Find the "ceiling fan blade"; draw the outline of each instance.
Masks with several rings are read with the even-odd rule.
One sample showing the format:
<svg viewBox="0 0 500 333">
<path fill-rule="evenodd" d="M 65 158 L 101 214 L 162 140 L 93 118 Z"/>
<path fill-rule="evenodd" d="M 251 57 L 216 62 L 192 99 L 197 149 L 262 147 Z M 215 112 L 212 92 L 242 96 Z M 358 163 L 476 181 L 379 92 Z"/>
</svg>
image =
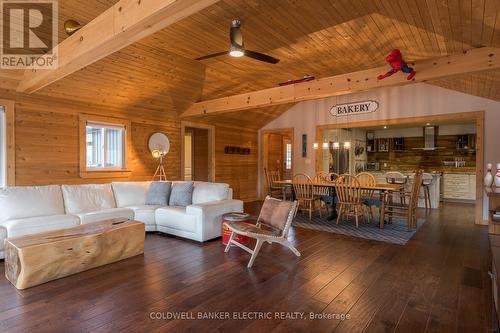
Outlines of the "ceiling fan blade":
<svg viewBox="0 0 500 333">
<path fill-rule="evenodd" d="M 280 60 L 271 56 L 254 51 L 249 50 L 245 50 L 244 53 L 244 55 L 257 60 L 269 63 L 274 64 L 278 63 Z"/>
<path fill-rule="evenodd" d="M 217 57 L 219 56 L 228 54 L 228 51 L 222 51 L 224 52 L 220 52 L 204 56 L 194 59 L 195 60 L 204 60 L 210 58 Z"/>
</svg>

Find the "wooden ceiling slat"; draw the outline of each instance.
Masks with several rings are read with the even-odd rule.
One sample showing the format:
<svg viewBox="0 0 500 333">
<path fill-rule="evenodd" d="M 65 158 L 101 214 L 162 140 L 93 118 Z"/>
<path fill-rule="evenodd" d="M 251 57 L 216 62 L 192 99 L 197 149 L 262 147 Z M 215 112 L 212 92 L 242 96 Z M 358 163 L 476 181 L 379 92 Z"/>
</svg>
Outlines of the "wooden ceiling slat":
<svg viewBox="0 0 500 333">
<path fill-rule="evenodd" d="M 472 46 L 489 46 L 500 47 L 500 0 L 362 0 L 220 0 L 219 2 L 82 70 L 41 90 L 40 95 L 125 107 L 143 104 L 153 112 L 163 112 L 169 115 L 175 115 L 194 102 L 278 86 L 278 82 L 295 79 L 307 74 L 322 77 L 337 75 L 385 65 L 385 56 L 394 48 L 400 48 L 407 60 L 411 61 L 457 53 Z M 237 59 L 226 56 L 195 62 L 196 57 L 228 49 L 228 26 L 233 18 L 241 18 L 246 46 L 250 49 L 270 54 L 281 59 L 278 65 L 269 65 L 250 59 Z M 469 75 L 430 83 L 499 101 L 500 76 L 498 72 Z M 86 24 L 118 0 L 60 1 L 60 40 L 67 38 L 63 31 L 62 23 L 70 18 Z M 285 108 L 260 111 L 253 110 L 243 117 L 252 128 L 277 117 Z M 14 89 L 20 77 L 9 71 L 0 71 L 0 88 Z M 225 115 L 223 121 L 229 126 L 236 118 Z"/>
</svg>

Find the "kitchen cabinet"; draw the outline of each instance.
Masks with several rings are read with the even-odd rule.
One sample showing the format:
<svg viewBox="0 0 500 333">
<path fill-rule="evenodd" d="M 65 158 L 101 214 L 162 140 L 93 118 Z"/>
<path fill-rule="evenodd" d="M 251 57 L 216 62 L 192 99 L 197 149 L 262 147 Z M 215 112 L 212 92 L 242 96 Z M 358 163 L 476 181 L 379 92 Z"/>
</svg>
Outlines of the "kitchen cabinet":
<svg viewBox="0 0 500 333">
<path fill-rule="evenodd" d="M 443 190 L 443 199 L 462 200 L 475 200 L 476 196 L 476 174 L 460 173 L 443 173 L 443 181 L 444 185 Z"/>
</svg>

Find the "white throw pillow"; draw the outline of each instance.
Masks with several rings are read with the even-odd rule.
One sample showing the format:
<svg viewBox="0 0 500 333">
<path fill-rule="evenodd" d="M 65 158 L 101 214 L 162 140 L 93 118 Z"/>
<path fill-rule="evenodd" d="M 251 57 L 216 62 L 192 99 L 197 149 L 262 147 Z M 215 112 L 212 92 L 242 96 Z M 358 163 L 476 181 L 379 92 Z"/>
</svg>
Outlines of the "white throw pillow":
<svg viewBox="0 0 500 333">
<path fill-rule="evenodd" d="M 39 186 L 9 187 L 0 189 L 0 221 L 5 221 L 13 219 L 19 219 L 31 217 L 57 215 L 64 214 L 64 207 L 62 194 L 60 186 L 56 185 Z"/>
<path fill-rule="evenodd" d="M 117 207 L 138 206 L 144 205 L 146 200 L 146 194 L 148 191 L 151 183 L 149 180 L 144 182 L 113 182 L 112 185 Z"/>
<path fill-rule="evenodd" d="M 86 185 L 62 185 L 62 188 L 66 213 L 71 214 L 77 214 L 98 211 L 107 209 L 116 208 L 116 205 L 112 189 L 110 184 L 90 184 Z"/>
<path fill-rule="evenodd" d="M 201 204 L 209 202 L 225 200 L 228 198 L 229 185 L 224 183 L 216 183 L 200 182 L 196 182 L 194 187 L 193 196 L 193 204 Z"/>
</svg>

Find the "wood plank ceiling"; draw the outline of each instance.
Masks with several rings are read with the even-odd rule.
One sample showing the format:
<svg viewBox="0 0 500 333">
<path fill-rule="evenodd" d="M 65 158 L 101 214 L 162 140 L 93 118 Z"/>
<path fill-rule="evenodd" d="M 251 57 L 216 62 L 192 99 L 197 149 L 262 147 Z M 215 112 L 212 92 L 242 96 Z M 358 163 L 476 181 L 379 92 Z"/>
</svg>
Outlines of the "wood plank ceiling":
<svg viewBox="0 0 500 333">
<path fill-rule="evenodd" d="M 280 82 L 308 75 L 323 77 L 385 65 L 385 56 L 394 48 L 400 48 L 408 61 L 461 52 L 472 47 L 487 46 L 500 47 L 500 0 L 395 0 L 391 1 L 377 0 L 222 0 L 216 4 L 181 21 L 41 90 L 37 94 L 133 108 L 138 105 L 157 111 L 179 114 L 193 102 L 276 86 Z M 500 71 L 470 75 L 428 83 L 500 101 Z M 228 33 L 230 21 L 240 17 L 246 48 L 267 53 L 282 60 L 278 65 L 265 64 L 251 59 L 225 56 L 199 61 L 191 60 L 204 55 L 228 49 Z M 60 40 L 66 37 L 62 29 L 63 22 L 69 17 L 85 24 L 117 1 L 113 0 L 92 0 L 88 1 L 64 0 L 60 2 Z M 235 113 L 201 120 L 259 128 L 288 109 L 284 106 Z M 19 78 L 19 73 L 1 71 L 0 76 L 0 87 L 12 89 Z"/>
</svg>

